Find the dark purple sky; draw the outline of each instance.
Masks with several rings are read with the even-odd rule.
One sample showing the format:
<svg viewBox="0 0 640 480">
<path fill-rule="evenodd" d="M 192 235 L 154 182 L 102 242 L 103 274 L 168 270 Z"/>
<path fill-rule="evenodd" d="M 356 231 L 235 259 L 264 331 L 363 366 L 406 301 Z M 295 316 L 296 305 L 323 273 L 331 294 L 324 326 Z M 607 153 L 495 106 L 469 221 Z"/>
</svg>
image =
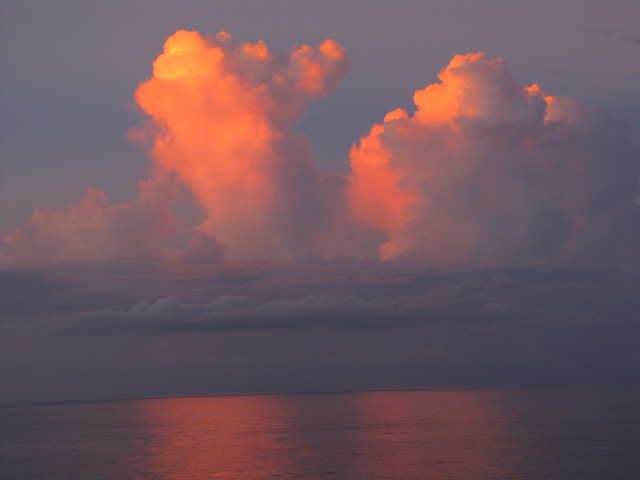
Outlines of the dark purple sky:
<svg viewBox="0 0 640 480">
<path fill-rule="evenodd" d="M 640 333 L 640 90 L 640 6 L 634 1 L 445 2 L 153 1 L 95 3 L 78 1 L 0 1 L 0 402 L 60 400 L 256 391 L 346 389 L 471 384 L 622 382 L 640 381 L 640 358 L 635 341 Z M 166 39 L 181 28 L 205 34 L 228 31 L 236 43 L 264 41 L 275 55 L 267 67 L 214 39 L 205 46 L 226 52 L 223 73 L 205 74 L 205 87 L 190 96 L 157 73 L 148 90 L 174 104 L 165 112 L 133 95 L 149 77 Z M 226 161 L 245 158 L 258 183 L 223 183 Z M 304 43 L 317 49 L 306 58 L 319 65 L 321 87 L 311 87 L 304 65 L 287 54 Z M 247 117 L 270 132 L 263 145 L 255 135 L 231 141 Z M 320 42 L 330 37 L 345 49 L 348 61 L 321 52 Z M 388 117 L 378 138 L 370 128 L 398 107 L 408 112 L 406 118 Z M 441 82 L 444 87 L 427 91 L 416 115 L 413 92 Z M 486 57 L 467 57 L 438 77 L 455 55 L 482 51 Z M 132 143 L 129 134 L 151 116 L 142 142 Z M 208 125 L 201 135 L 182 129 L 184 119 Z M 206 165 L 197 180 L 181 165 Z M 238 82 L 215 91 L 230 71 Z M 166 138 L 172 139 L 164 154 L 152 149 Z M 368 167 L 383 157 L 391 159 L 376 171 Z M 266 95 L 251 89 L 268 84 Z"/>
</svg>

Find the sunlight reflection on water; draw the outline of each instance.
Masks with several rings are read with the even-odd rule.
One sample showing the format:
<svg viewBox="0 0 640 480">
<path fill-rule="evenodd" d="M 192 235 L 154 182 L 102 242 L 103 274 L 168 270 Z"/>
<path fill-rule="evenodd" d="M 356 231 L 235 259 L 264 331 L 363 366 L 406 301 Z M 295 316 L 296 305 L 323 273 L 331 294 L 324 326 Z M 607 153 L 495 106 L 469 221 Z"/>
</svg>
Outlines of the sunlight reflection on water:
<svg viewBox="0 0 640 480">
<path fill-rule="evenodd" d="M 636 387 L 598 388 L 468 389 L 177 398 L 67 404 L 0 406 L 2 478 L 22 478 L 249 479 L 425 479 L 600 478 L 615 479 L 640 478 L 640 389 Z"/>
</svg>

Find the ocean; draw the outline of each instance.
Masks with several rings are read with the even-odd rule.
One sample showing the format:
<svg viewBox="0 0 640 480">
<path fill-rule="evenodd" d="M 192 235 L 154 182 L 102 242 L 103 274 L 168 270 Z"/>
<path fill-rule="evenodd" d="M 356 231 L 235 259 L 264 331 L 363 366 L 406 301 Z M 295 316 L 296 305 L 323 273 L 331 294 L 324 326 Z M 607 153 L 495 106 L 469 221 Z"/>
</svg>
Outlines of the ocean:
<svg viewBox="0 0 640 480">
<path fill-rule="evenodd" d="M 351 479 L 640 479 L 640 386 L 601 386 L 597 387 L 472 388 L 418 390 L 190 397 L 73 403 L 0 405 L 0 479 Z"/>
</svg>

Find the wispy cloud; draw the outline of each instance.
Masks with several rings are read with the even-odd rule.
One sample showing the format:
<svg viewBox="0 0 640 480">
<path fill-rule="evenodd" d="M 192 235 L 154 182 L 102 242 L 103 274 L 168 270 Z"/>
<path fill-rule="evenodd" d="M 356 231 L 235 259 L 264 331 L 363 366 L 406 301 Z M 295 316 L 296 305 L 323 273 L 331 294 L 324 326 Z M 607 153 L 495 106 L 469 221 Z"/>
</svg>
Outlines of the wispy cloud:
<svg viewBox="0 0 640 480">
<path fill-rule="evenodd" d="M 594 27 L 586 29 L 599 34 L 607 38 L 618 41 L 628 44 L 633 45 L 640 45 L 640 35 L 633 34 L 627 30 L 621 28 L 605 27 Z"/>
</svg>

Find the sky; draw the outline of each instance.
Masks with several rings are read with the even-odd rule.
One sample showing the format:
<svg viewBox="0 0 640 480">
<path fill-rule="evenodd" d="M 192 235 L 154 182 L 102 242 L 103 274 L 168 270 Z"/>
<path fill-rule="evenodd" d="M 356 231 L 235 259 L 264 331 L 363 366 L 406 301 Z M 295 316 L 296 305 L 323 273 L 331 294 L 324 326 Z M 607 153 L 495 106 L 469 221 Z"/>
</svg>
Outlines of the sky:
<svg viewBox="0 0 640 480">
<path fill-rule="evenodd" d="M 52 2 L 1 0 L 0 13 L 0 402 L 55 401 L 225 393 L 429 387 L 434 386 L 638 382 L 640 373 L 640 208 L 640 7 L 636 1 L 417 1 L 385 2 L 216 1 Z"/>
</svg>

